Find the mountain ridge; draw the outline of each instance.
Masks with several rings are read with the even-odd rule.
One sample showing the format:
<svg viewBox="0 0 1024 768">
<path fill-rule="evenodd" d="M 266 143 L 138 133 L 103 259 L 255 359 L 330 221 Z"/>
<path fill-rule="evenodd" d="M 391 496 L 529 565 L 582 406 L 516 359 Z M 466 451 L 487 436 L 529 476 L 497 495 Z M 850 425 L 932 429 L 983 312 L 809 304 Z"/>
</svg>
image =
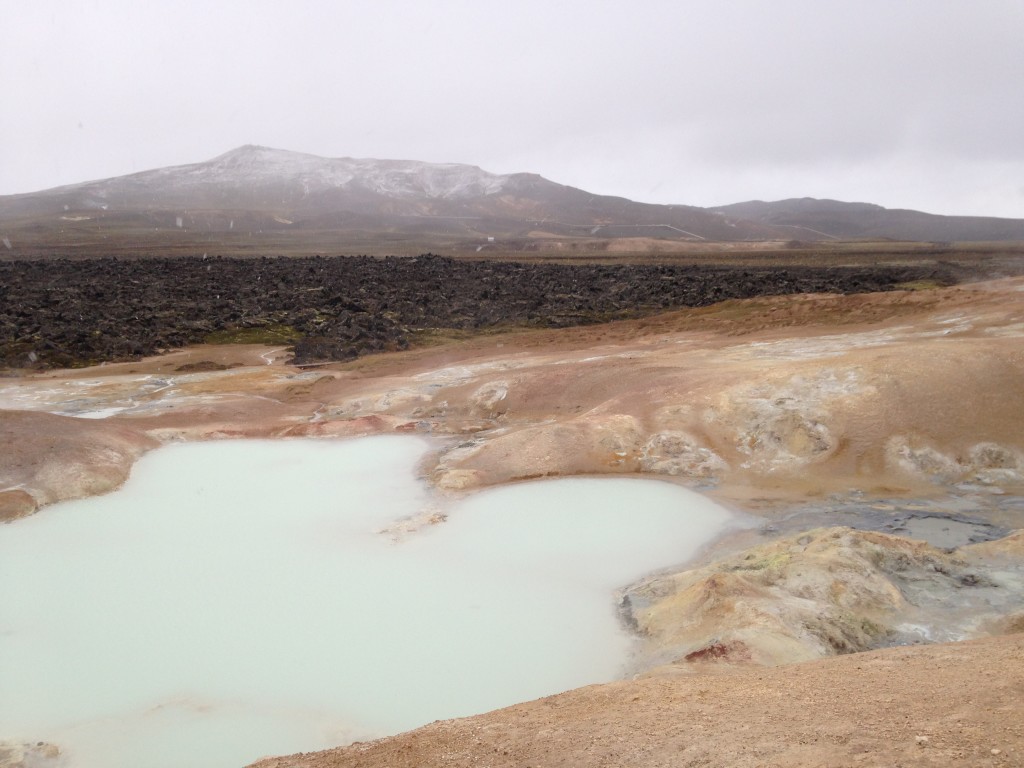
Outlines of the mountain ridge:
<svg viewBox="0 0 1024 768">
<path fill-rule="evenodd" d="M 249 230 L 280 229 L 358 232 L 370 238 L 398 233 L 410 237 L 441 237 L 486 242 L 491 238 L 530 240 L 549 238 L 648 238 L 700 242 L 878 239 L 931 241 L 1024 240 L 1024 220 L 989 217 L 951 217 L 861 203 L 801 198 L 772 202 L 752 201 L 710 208 L 643 203 L 566 186 L 532 173 L 494 174 L 474 165 L 371 158 L 331 158 L 249 144 L 202 162 L 161 168 L 18 195 L 0 196 L 0 223 L 5 222 L 5 231 L 19 226 L 66 231 L 87 222 L 89 231 L 143 228 L 153 232 L 170 227 L 213 233 L 230 231 L 246 211 Z"/>
<path fill-rule="evenodd" d="M 247 144 L 202 163 L 169 167 L 0 199 L 0 220 L 21 217 L 44 218 L 79 213 L 89 216 L 106 212 L 139 215 L 162 211 L 260 211 L 286 226 L 419 234 L 460 234 L 468 238 L 507 237 L 528 238 L 536 231 L 562 237 L 618 234 L 608 227 L 643 228 L 690 240 L 774 238 L 781 233 L 768 225 L 739 223 L 694 206 L 666 206 L 634 202 L 625 198 L 598 195 L 527 173 L 497 175 L 469 165 L 399 160 L 328 158 Z M 217 221 L 207 215 L 202 225 L 211 231 L 229 229 L 232 216 L 222 216 Z"/>
<path fill-rule="evenodd" d="M 852 239 L 874 237 L 906 240 L 943 241 L 972 240 L 1019 240 L 1024 238 L 1024 220 L 995 217 L 971 216 L 947 216 L 900 208 L 888 208 L 872 203 L 802 197 L 770 202 L 755 200 L 710 208 L 725 215 L 737 216 L 773 226 L 792 227 L 825 233 L 836 239 Z"/>
</svg>

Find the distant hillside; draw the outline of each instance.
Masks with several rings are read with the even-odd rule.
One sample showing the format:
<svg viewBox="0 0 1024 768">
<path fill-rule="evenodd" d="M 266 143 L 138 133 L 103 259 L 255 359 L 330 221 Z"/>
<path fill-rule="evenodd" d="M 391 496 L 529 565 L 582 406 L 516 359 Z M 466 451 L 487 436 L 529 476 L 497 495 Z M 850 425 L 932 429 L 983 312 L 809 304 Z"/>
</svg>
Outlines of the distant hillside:
<svg viewBox="0 0 1024 768">
<path fill-rule="evenodd" d="M 696 240 L 737 240 L 778 238 L 781 232 L 769 226 L 730 219 L 697 207 L 640 204 L 623 198 L 596 195 L 530 174 L 495 175 L 469 165 L 343 158 L 334 159 L 247 145 L 206 162 L 147 171 L 126 176 L 61 187 L 37 193 L 0 197 L 0 219 L 61 217 L 69 221 L 131 218 L 142 225 L 191 227 L 211 231 L 232 229 L 241 212 L 265 214 L 258 219 L 273 228 L 357 229 L 367 231 L 451 232 L 454 228 L 467 236 L 529 237 L 541 232 L 563 236 L 659 236 Z"/>
<path fill-rule="evenodd" d="M 1024 220 L 987 217 L 944 216 L 903 209 L 888 209 L 878 205 L 809 198 L 800 198 L 774 202 L 752 201 L 711 208 L 728 217 L 740 218 L 779 228 L 789 229 L 794 239 L 816 240 L 825 237 L 838 239 L 885 238 L 900 240 L 933 241 L 983 241 L 1024 240 Z"/>
<path fill-rule="evenodd" d="M 651 249 L 657 240 L 671 243 L 824 241 L 842 239 L 941 241 L 1024 240 L 1024 220 L 939 216 L 872 205 L 805 198 L 772 203 L 750 202 L 708 209 L 691 206 L 645 204 L 618 197 L 597 195 L 528 173 L 498 175 L 467 164 L 326 157 L 246 145 L 205 162 L 153 170 L 32 193 L 0 197 L 0 240 L 6 247 L 0 256 L 51 255 L 67 252 L 123 254 L 224 249 L 233 253 L 330 252 L 363 248 L 380 251 L 399 245 L 415 252 L 433 248 L 470 252 L 483 248 L 516 251 L 572 247 Z"/>
</svg>

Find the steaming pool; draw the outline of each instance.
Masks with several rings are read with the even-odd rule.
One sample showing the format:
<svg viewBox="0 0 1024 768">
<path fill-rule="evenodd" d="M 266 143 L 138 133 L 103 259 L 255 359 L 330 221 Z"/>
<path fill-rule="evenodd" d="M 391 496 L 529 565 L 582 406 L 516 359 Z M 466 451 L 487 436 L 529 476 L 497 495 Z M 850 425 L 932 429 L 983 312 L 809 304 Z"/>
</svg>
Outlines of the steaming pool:
<svg viewBox="0 0 1024 768">
<path fill-rule="evenodd" d="M 308 751 L 398 732 L 435 720 L 477 713 L 619 676 L 627 666 L 633 641 L 616 616 L 613 591 L 647 572 L 682 562 L 733 522 L 728 512 L 697 494 L 660 481 L 619 478 L 574 478 L 524 483 L 481 492 L 443 508 L 447 521 L 395 535 L 394 521 L 437 509 L 438 502 L 414 471 L 431 444 L 418 438 L 386 436 L 352 440 L 232 441 L 172 445 L 150 453 L 136 464 L 125 487 L 110 495 L 60 504 L 0 529 L 0 739 L 59 744 L 70 768 L 231 768 L 266 755 Z"/>
</svg>

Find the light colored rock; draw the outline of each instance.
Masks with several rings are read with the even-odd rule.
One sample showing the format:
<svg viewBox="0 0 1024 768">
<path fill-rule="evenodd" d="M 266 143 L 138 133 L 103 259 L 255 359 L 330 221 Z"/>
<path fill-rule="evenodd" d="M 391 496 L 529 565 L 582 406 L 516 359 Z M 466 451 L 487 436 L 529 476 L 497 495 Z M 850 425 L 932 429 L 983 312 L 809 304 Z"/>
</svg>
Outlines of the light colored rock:
<svg viewBox="0 0 1024 768">
<path fill-rule="evenodd" d="M 690 664 L 709 662 L 746 662 L 771 665 L 863 650 L 891 641 L 912 630 L 927 638 L 938 632 L 967 634 L 1011 605 L 1024 611 L 1024 598 L 1013 580 L 1000 587 L 977 561 L 986 550 L 967 548 L 953 555 L 920 542 L 876 532 L 827 527 L 777 540 L 696 569 L 654 577 L 626 590 L 624 602 L 639 632 L 645 637 L 647 657 Z M 989 598 L 976 597 L 984 589 L 1000 591 L 1003 606 L 985 605 Z M 948 597 L 973 588 L 962 600 Z M 1024 569 L 1024 555 L 1016 563 Z"/>
<path fill-rule="evenodd" d="M 984 485 L 1018 485 L 1024 482 L 1024 452 L 1013 447 L 990 442 L 975 444 L 959 455 L 939 450 L 931 445 L 922 437 L 895 435 L 886 442 L 887 458 L 892 467 L 908 474 L 924 477 L 936 483 L 974 482 Z"/>
<path fill-rule="evenodd" d="M 7 741 L 0 741 L 0 768 L 55 768 L 59 765 L 63 764 L 61 752 L 58 746 L 44 742 L 30 743 L 23 743 Z"/>
<path fill-rule="evenodd" d="M 955 482 L 962 474 L 962 468 L 955 459 L 924 443 L 920 438 L 897 435 L 889 439 L 886 446 L 887 456 L 891 466 L 909 474 L 915 474 L 940 482 Z"/>
<path fill-rule="evenodd" d="M 502 380 L 496 380 L 484 384 L 471 394 L 469 398 L 469 403 L 474 413 L 480 417 L 492 419 L 500 417 L 507 411 L 507 403 L 504 403 L 509 393 L 509 382 Z"/>
<path fill-rule="evenodd" d="M 461 491 L 481 486 L 480 473 L 473 470 L 447 469 L 443 469 L 436 472 L 433 476 L 434 483 L 439 489 L 447 491 Z"/>
<path fill-rule="evenodd" d="M 665 431 L 654 434 L 642 447 L 640 457 L 640 467 L 642 471 L 657 474 L 703 478 L 714 477 L 728 468 L 727 463 L 711 449 L 703 445 L 689 433 L 681 431 Z"/>
<path fill-rule="evenodd" d="M 807 463 L 825 459 L 835 451 L 839 443 L 838 410 L 846 399 L 867 397 L 876 394 L 875 388 L 862 382 L 862 375 L 857 369 L 829 367 L 792 374 L 774 374 L 753 385 L 745 383 L 726 389 L 706 416 L 709 421 L 720 423 L 732 432 L 737 450 L 746 457 L 741 467 L 767 473 L 781 469 L 790 471 Z"/>
</svg>

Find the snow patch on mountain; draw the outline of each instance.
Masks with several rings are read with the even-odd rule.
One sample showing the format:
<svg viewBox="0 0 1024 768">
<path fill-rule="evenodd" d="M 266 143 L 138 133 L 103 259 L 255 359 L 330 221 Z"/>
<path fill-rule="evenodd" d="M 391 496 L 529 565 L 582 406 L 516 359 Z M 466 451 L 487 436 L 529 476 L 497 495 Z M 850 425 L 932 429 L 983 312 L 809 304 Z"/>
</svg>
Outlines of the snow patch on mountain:
<svg viewBox="0 0 1024 768">
<path fill-rule="evenodd" d="M 459 164 L 437 164 L 414 161 L 341 158 L 325 158 L 308 154 L 249 145 L 231 151 L 206 162 L 155 170 L 135 175 L 138 181 L 144 177 L 180 188 L 231 186 L 259 187 L 287 183 L 300 185 L 306 195 L 333 189 L 365 190 L 390 198 L 420 198 L 461 199 L 495 194 L 506 188 L 510 177 L 488 173 L 475 166 Z"/>
</svg>

